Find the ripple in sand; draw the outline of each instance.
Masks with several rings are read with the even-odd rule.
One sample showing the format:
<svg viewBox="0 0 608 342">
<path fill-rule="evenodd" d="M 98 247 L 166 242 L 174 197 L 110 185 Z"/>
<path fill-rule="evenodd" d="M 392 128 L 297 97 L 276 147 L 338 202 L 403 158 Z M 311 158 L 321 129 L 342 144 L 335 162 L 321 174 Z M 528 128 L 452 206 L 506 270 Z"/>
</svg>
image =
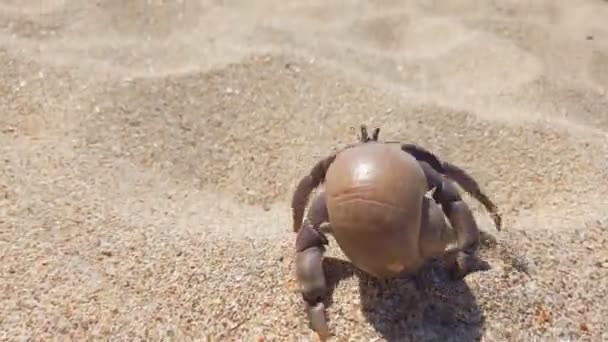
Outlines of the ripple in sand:
<svg viewBox="0 0 608 342">
<path fill-rule="evenodd" d="M 370 15 L 358 18 L 349 23 L 341 32 L 341 38 L 347 41 L 354 41 L 358 46 L 367 45 L 381 52 L 389 51 L 414 58 L 427 57 L 432 57 L 443 54 L 473 38 L 474 32 L 468 30 L 455 21 L 442 18 L 435 18 L 419 19 L 412 15 L 405 13 L 393 12 L 389 14 Z"/>
<path fill-rule="evenodd" d="M 497 39 L 481 31 L 467 28 L 454 20 L 442 18 L 418 19 L 411 15 L 397 12 L 392 14 L 375 14 L 348 21 L 341 27 L 332 35 L 327 34 L 321 35 L 319 41 L 314 44 L 303 42 L 298 46 L 306 46 L 311 53 L 317 56 L 321 56 L 353 71 L 368 73 L 368 78 L 383 78 L 395 85 L 407 88 L 409 92 L 413 92 L 424 95 L 442 93 L 446 96 L 462 95 L 498 94 L 517 87 L 536 78 L 541 72 L 539 61 L 535 56 L 512 44 L 508 41 Z"/>
<path fill-rule="evenodd" d="M 173 178 L 164 177 L 153 170 L 136 166 L 126 160 L 114 158 L 112 163 L 106 164 L 103 172 L 83 169 L 83 175 L 90 183 L 96 185 L 94 190 L 99 193 L 101 198 L 113 198 L 107 204 L 106 208 L 111 208 L 113 213 L 135 226 L 171 227 L 171 234 L 204 234 L 206 238 L 219 237 L 224 240 L 262 237 L 267 238 L 280 236 L 288 232 L 284 229 L 288 224 L 289 211 L 282 205 L 275 208 L 269 207 L 264 210 L 260 205 L 248 206 L 237 201 L 229 194 L 211 191 L 199 191 Z M 88 148 L 80 154 L 94 160 L 104 153 L 94 148 Z M 250 218 L 257 218 L 254 229 Z M 85 165 L 90 168 L 96 165 Z"/>
<path fill-rule="evenodd" d="M 44 132 L 60 131 L 72 126 L 75 121 L 68 119 L 73 113 L 74 105 L 78 98 L 74 80 L 66 70 L 50 69 L 35 63 L 20 61 L 21 57 L 9 53 L 4 49 L 0 47 L 0 64 L 5 65 L 5 71 L 0 80 L 0 114 L 0 134 L 4 132 L 11 132 L 18 136 L 38 135 Z"/>
<path fill-rule="evenodd" d="M 193 27 L 198 27 L 201 18 L 208 8 L 200 1 L 187 0 L 177 1 L 161 1 L 139 0 L 134 1 L 108 0 L 96 3 L 92 2 L 88 3 L 76 0 L 72 6 L 78 9 L 78 15 L 71 20 L 74 32 L 96 36 L 116 35 L 121 36 L 144 37 L 151 36 L 157 38 L 166 37 L 177 32 L 191 31 Z"/>
<path fill-rule="evenodd" d="M 504 93 L 502 96 L 514 105 L 518 104 L 528 108 L 532 111 L 541 113 L 541 115 L 548 118 L 561 119 L 566 120 L 572 123 L 584 125 L 589 129 L 600 129 L 604 131 L 608 130 L 608 117 L 603 114 L 608 112 L 608 98 L 594 90 L 575 86 L 566 82 L 555 81 L 545 75 L 534 80 L 511 92 Z"/>
<path fill-rule="evenodd" d="M 426 68 L 434 71 L 439 77 L 436 81 L 439 90 L 443 90 L 447 95 L 479 94 L 498 94 L 503 91 L 515 88 L 536 78 L 541 72 L 541 67 L 538 60 L 532 55 L 523 51 L 515 46 L 491 39 L 477 39 L 456 47 L 445 54 L 437 57 L 427 63 Z"/>
<path fill-rule="evenodd" d="M 92 73 L 110 73 L 122 78 L 147 77 L 163 77 L 167 75 L 199 71 L 239 60 L 248 53 L 247 49 L 241 48 L 240 39 L 247 31 L 248 25 L 246 20 L 240 20 L 238 29 L 232 29 L 231 18 L 236 19 L 244 16 L 226 9 L 193 1 L 166 2 L 135 1 L 126 5 L 122 2 L 110 0 L 98 4 L 75 1 L 67 1 L 63 7 L 45 14 L 12 16 L 5 18 L 7 30 L 4 36 L 4 45 L 12 51 L 33 59 L 42 64 L 70 67 Z M 214 40 L 218 36 L 224 37 L 221 41 Z"/>
<path fill-rule="evenodd" d="M 374 121 L 385 128 L 385 138 L 394 140 L 399 137 L 422 144 L 470 170 L 490 193 L 496 193 L 495 197 L 514 206 L 535 206 L 553 196 L 564 196 L 561 184 L 573 184 L 574 188 L 568 190 L 572 196 L 588 190 L 589 178 L 596 178 L 598 171 L 590 164 L 586 146 L 581 143 L 573 144 L 568 136 L 548 127 L 508 125 L 479 119 L 472 113 L 458 112 L 448 107 L 400 104 L 400 100 L 386 93 L 360 86 L 338 76 L 329 70 L 288 58 L 253 58 L 244 63 L 211 72 L 161 79 L 136 80 L 103 92 L 99 97 L 113 100 L 96 104 L 101 111 L 86 118 L 86 138 L 89 144 L 101 146 L 111 152 L 113 143 L 120 142 L 121 155 L 127 156 L 140 166 L 159 170 L 176 179 L 207 189 L 216 189 L 236 194 L 239 200 L 251 203 L 271 203 L 287 199 L 295 183 L 322 156 L 356 138 L 347 128 Z M 296 65 L 299 71 L 286 68 L 285 64 Z M 377 108 L 394 108 L 389 113 Z M 579 165 L 584 165 L 589 172 L 583 172 Z"/>
<path fill-rule="evenodd" d="M 164 41 L 130 39 L 126 38 L 119 41 L 108 38 L 100 37 L 92 41 L 84 39 L 74 39 L 67 37 L 61 37 L 53 38 L 47 35 L 44 40 L 32 40 L 6 37 L 5 46 L 16 55 L 25 56 L 39 64 L 60 67 L 66 67 L 89 74 L 109 74 L 121 79 L 126 78 L 157 78 L 174 75 L 203 71 L 237 61 L 246 56 L 250 51 L 229 43 L 212 43 L 193 46 L 189 43 L 195 39 L 190 35 L 185 35 L 180 40 Z"/>
<path fill-rule="evenodd" d="M 605 96 L 608 91 L 608 53 L 603 52 L 599 51 L 594 51 L 592 54 L 589 70 L 590 77 L 603 88 L 601 90 Z"/>
<path fill-rule="evenodd" d="M 7 13 L 15 14 L 19 14 L 38 15 L 58 10 L 64 7 L 66 3 L 66 0 L 47 0 L 43 1 L 39 0 L 32 0 L 28 1 L 24 0 L 3 0 L 0 4 L 0 11 Z"/>
<path fill-rule="evenodd" d="M 12 39 L 21 38 L 34 41 L 42 41 L 50 39 L 55 39 L 58 37 L 68 24 L 63 20 L 58 20 L 52 12 L 48 14 L 33 16 L 8 14 L 6 13 L 0 14 L 0 19 L 4 24 L 6 35 L 6 39 Z"/>
<path fill-rule="evenodd" d="M 430 12 L 435 15 L 450 15 L 459 16 L 472 15 L 480 13 L 486 14 L 495 11 L 495 6 L 489 2 L 474 2 L 467 0 L 453 0 L 449 1 L 433 0 L 428 1 L 417 1 L 417 6 L 424 12 L 423 16 L 428 16 Z"/>
</svg>

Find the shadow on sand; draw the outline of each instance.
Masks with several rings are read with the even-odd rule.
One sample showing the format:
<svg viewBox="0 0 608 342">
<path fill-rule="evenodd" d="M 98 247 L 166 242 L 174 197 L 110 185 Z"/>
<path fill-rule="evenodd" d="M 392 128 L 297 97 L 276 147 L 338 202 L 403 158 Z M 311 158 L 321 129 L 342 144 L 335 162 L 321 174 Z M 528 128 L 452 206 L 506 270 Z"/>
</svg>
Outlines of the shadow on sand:
<svg viewBox="0 0 608 342">
<path fill-rule="evenodd" d="M 326 299 L 326 308 L 333 304 L 333 291 L 341 280 L 355 275 L 359 280 L 362 313 L 378 333 L 387 341 L 479 341 L 484 332 L 484 316 L 467 284 L 463 281 L 454 281 L 449 279 L 446 272 L 437 261 L 430 263 L 421 270 L 416 277 L 402 277 L 386 280 L 378 280 L 357 269 L 349 262 L 328 256 L 324 260 L 325 273 L 330 290 Z M 479 261 L 484 265 L 480 269 L 488 268 L 487 262 Z"/>
</svg>

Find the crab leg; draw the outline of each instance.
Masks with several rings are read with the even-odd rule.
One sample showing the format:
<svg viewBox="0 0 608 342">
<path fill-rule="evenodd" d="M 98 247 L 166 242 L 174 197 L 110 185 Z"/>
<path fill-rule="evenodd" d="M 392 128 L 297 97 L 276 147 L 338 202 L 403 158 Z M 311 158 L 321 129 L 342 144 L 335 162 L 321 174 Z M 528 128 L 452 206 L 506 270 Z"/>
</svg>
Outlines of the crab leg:
<svg viewBox="0 0 608 342">
<path fill-rule="evenodd" d="M 336 157 L 335 153 L 327 157 L 318 161 L 313 167 L 308 174 L 300 180 L 293 194 L 291 203 L 293 220 L 293 231 L 296 232 L 301 228 L 305 210 L 307 204 L 311 193 L 317 187 L 324 181 L 327 170 Z M 365 125 L 361 125 L 360 129 L 361 133 L 360 138 L 360 142 L 377 141 L 379 134 L 379 128 L 374 129 L 370 138 L 369 134 Z M 349 148 L 354 146 L 354 144 L 345 147 L 344 149 Z"/>
<path fill-rule="evenodd" d="M 297 234 L 296 243 L 296 257 L 295 261 L 296 267 L 296 275 L 305 304 L 311 328 L 322 338 L 329 337 L 330 332 L 325 314 L 325 307 L 323 303 L 328 290 L 323 267 L 323 259 L 325 247 L 328 243 L 326 235 L 319 231 L 319 224 L 328 221 L 327 216 L 327 211 L 325 207 L 324 194 L 321 194 L 316 197 L 306 220 Z"/>
<path fill-rule="evenodd" d="M 455 181 L 466 191 L 484 205 L 492 217 L 498 231 L 500 231 L 502 226 L 502 219 L 497 207 L 480 188 L 477 182 L 465 171 L 461 168 L 453 164 L 447 162 L 443 162 L 444 174 L 449 178 Z"/>
<path fill-rule="evenodd" d="M 473 255 L 477 250 L 479 246 L 480 231 L 473 215 L 468 205 L 464 202 L 453 183 L 437 171 L 429 164 L 425 162 L 420 162 L 429 184 L 429 188 L 435 188 L 433 198 L 441 205 L 444 212 L 455 231 L 457 240 L 457 246 L 453 253 L 448 253 L 448 257 L 454 256 L 456 260 L 449 266 L 455 278 L 462 278 L 471 271 L 468 266 L 469 257 Z"/>
<path fill-rule="evenodd" d="M 500 231 L 502 224 L 502 220 L 497 207 L 482 190 L 474 178 L 461 168 L 451 163 L 440 161 L 434 154 L 419 146 L 414 144 L 404 144 L 400 146 L 402 150 L 410 154 L 420 162 L 425 162 L 433 168 L 437 172 L 443 174 L 454 181 L 468 193 L 484 205 L 494 220 L 497 230 Z"/>
<path fill-rule="evenodd" d="M 329 227 L 329 216 L 327 207 L 326 202 L 325 191 L 319 191 L 312 202 L 309 209 L 306 219 L 311 224 L 315 227 L 319 229 L 323 227 Z M 323 229 L 320 231 L 325 232 Z"/>
<path fill-rule="evenodd" d="M 291 203 L 293 220 L 293 231 L 296 232 L 302 227 L 302 222 L 304 215 L 305 209 L 312 191 L 324 181 L 327 170 L 337 155 L 333 154 L 321 160 L 320 160 L 314 165 L 309 174 L 302 178 L 298 184 L 293 194 Z"/>
</svg>

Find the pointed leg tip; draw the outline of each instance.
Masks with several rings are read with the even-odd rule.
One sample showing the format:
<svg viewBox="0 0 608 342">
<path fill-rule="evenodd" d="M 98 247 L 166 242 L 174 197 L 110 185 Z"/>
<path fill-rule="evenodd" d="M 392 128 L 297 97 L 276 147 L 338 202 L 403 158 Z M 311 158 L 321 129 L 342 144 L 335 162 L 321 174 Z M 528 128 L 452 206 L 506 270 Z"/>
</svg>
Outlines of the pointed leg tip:
<svg viewBox="0 0 608 342">
<path fill-rule="evenodd" d="M 493 218 L 497 231 L 501 231 L 502 229 L 502 218 L 500 214 L 496 213 L 493 216 Z"/>
<path fill-rule="evenodd" d="M 327 340 L 331 335 L 327 321 L 325 311 L 325 307 L 323 303 L 318 303 L 313 306 L 309 306 L 309 318 L 312 330 L 316 333 L 319 338 L 323 341 Z"/>
</svg>

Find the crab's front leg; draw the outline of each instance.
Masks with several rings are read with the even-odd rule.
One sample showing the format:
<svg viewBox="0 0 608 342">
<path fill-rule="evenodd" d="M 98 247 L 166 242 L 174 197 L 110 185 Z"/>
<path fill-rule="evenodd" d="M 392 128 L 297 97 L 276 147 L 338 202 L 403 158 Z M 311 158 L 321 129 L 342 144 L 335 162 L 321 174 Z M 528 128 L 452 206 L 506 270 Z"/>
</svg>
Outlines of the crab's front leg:
<svg viewBox="0 0 608 342">
<path fill-rule="evenodd" d="M 302 220 L 304 216 L 305 208 L 311 193 L 317 187 L 324 181 L 327 170 L 336 157 L 336 154 L 331 155 L 318 161 L 313 167 L 308 174 L 300 180 L 293 194 L 291 203 L 293 224 L 293 231 L 297 233 L 303 223 Z"/>
<path fill-rule="evenodd" d="M 418 244 L 420 256 L 425 260 L 428 260 L 440 257 L 444 259 L 446 247 L 453 239 L 453 233 L 448 225 L 446 224 L 444 212 L 438 203 L 434 200 L 424 196 L 422 202 L 420 232 Z M 428 284 L 427 269 L 420 269 L 420 272 L 413 273 L 410 277 L 418 291 L 426 292 Z"/>
<path fill-rule="evenodd" d="M 306 307 L 310 326 L 322 339 L 329 337 L 330 333 L 326 317 L 324 301 L 326 297 L 328 289 L 323 267 L 323 259 L 326 245 L 329 244 L 325 234 L 320 231 L 320 225 L 327 222 L 327 211 L 325 205 L 324 194 L 320 193 L 314 200 L 306 220 L 297 234 L 296 243 L 296 255 L 295 259 L 296 275 Z"/>
<path fill-rule="evenodd" d="M 425 196 L 422 201 L 421 222 L 421 226 L 419 238 L 419 245 L 420 255 L 426 260 L 438 257 L 443 255 L 446 248 L 453 239 L 454 235 L 445 221 L 445 216 L 443 211 L 439 204 L 432 199 Z"/>
</svg>

